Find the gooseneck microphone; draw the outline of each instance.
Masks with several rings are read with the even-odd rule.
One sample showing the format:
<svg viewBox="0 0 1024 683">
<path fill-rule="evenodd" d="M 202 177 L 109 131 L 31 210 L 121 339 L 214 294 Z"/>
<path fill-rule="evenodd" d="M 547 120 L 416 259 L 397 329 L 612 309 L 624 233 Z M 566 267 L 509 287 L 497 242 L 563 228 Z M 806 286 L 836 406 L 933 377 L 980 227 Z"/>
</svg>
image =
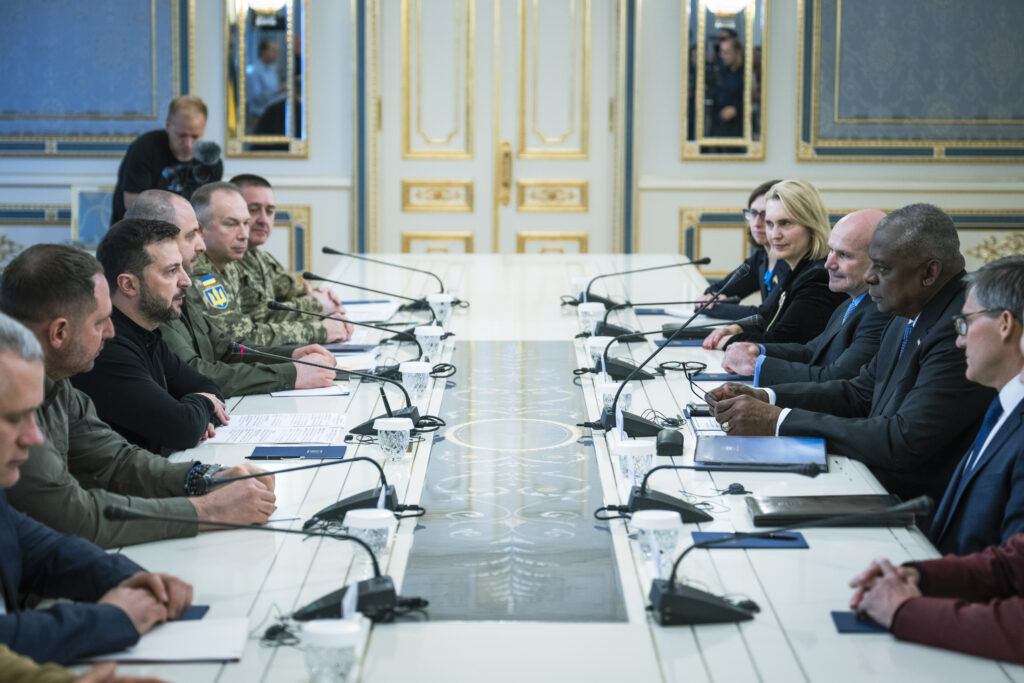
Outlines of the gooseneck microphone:
<svg viewBox="0 0 1024 683">
<path fill-rule="evenodd" d="M 240 529 L 291 534 L 307 537 L 320 537 L 352 541 L 362 547 L 370 557 L 374 578 L 358 582 L 356 586 L 358 597 L 356 605 L 357 610 L 376 623 L 393 622 L 398 601 L 392 577 L 381 574 L 378 561 L 370 547 L 361 539 L 348 534 L 298 530 L 256 525 L 251 525 L 200 519 L 199 524 L 228 529 Z M 128 507 L 111 505 L 104 508 L 103 515 L 105 519 L 113 521 L 126 521 L 143 520 L 186 523 L 196 523 L 194 519 L 168 515 L 160 515 L 141 512 Z M 301 608 L 291 615 L 296 620 L 308 620 L 314 618 L 325 618 L 322 602 L 337 595 L 335 619 L 340 615 L 340 598 L 346 589 L 342 589 Z"/>
<path fill-rule="evenodd" d="M 714 324 L 688 328 L 676 339 L 691 339 L 700 338 L 720 327 L 734 324 L 745 328 L 749 327 L 757 329 L 763 329 L 765 320 L 761 314 L 756 314 L 732 321 L 726 321 L 724 320 Z M 663 336 L 667 338 L 680 331 L 683 327 L 672 323 L 668 323 L 662 326 Z"/>
<path fill-rule="evenodd" d="M 593 285 L 597 280 L 609 277 L 644 272 L 659 270 L 692 265 L 706 265 L 712 261 L 708 256 L 700 259 L 658 266 L 654 266 L 617 272 L 603 274 L 596 276 L 590 280 L 579 302 L 595 302 L 605 304 L 606 308 L 620 305 L 608 298 L 591 294 L 591 289 Z"/>
<path fill-rule="evenodd" d="M 649 470 L 643 478 L 640 485 L 632 488 L 626 508 L 630 513 L 646 509 L 670 510 L 678 512 L 684 522 L 697 522 L 712 521 L 712 517 L 701 510 L 678 498 L 648 488 L 648 481 L 652 474 L 660 470 L 685 470 L 708 471 L 707 467 L 688 465 L 659 465 Z M 820 473 L 814 464 L 800 464 L 775 467 L 743 467 L 744 472 L 768 472 L 797 474 L 814 478 Z"/>
<path fill-rule="evenodd" d="M 415 427 L 421 419 L 417 407 L 412 403 L 411 398 L 404 386 L 399 382 L 385 376 L 332 367 L 288 357 L 263 351 L 237 343 L 231 343 L 229 347 L 229 353 L 240 355 L 249 353 L 260 356 L 309 366 L 332 371 L 338 374 L 354 375 L 362 378 L 381 381 L 395 385 L 401 390 L 406 402 L 406 407 L 394 411 L 389 415 L 377 417 L 406 417 L 410 419 Z M 376 430 L 372 427 L 376 417 L 349 430 L 350 434 L 365 435 L 376 435 Z"/>
<path fill-rule="evenodd" d="M 414 335 L 406 331 L 393 330 L 388 328 L 363 322 L 358 322 L 346 319 L 344 322 L 357 326 L 373 329 L 395 335 L 391 338 L 403 338 L 412 341 L 417 347 L 418 351 L 417 360 L 423 359 L 423 351 L 422 346 Z M 307 311 L 275 301 L 267 301 L 267 308 L 271 310 L 284 311 L 307 315 L 324 319 L 340 320 L 330 315 L 322 313 Z"/>
<path fill-rule="evenodd" d="M 908 513 L 925 516 L 931 511 L 934 502 L 927 496 L 921 496 L 905 502 L 875 511 L 833 516 L 759 532 L 739 532 L 693 544 L 682 552 L 675 561 L 668 579 L 653 579 L 649 595 L 652 610 L 658 623 L 664 626 L 715 623 L 725 623 L 752 619 L 756 610 L 747 609 L 724 598 L 689 586 L 676 584 L 675 577 L 680 563 L 692 550 L 752 538 L 778 538 L 778 533 L 797 529 L 858 524 L 887 518 L 895 514 Z"/>
<path fill-rule="evenodd" d="M 321 281 L 370 292 L 403 300 L 416 304 L 415 308 L 419 308 L 421 302 L 431 314 L 431 322 L 437 321 L 432 310 L 426 304 L 425 299 L 418 299 L 407 296 L 346 282 L 334 280 L 320 276 L 306 270 L 302 274 L 303 279 L 310 281 Z"/>
<path fill-rule="evenodd" d="M 330 255 L 343 256 L 368 262 L 420 273 L 428 275 L 433 278 L 438 282 L 440 289 L 440 294 L 446 291 L 443 283 L 440 277 L 433 272 L 408 266 L 392 263 L 386 261 L 375 259 L 362 255 L 349 252 L 343 252 L 324 245 L 322 248 L 322 253 Z"/>
<path fill-rule="evenodd" d="M 671 336 L 663 346 L 659 347 L 629 373 L 623 379 L 608 410 L 602 413 L 600 425 L 605 432 L 610 431 L 616 426 L 616 409 L 619 398 L 627 382 L 639 378 L 643 368 L 677 336 Z M 629 436 L 656 436 L 661 429 L 661 425 L 637 415 L 623 411 L 623 431 Z M 717 300 L 717 294 L 711 299 L 704 301 L 673 335 L 679 335 L 685 330 L 687 325 L 709 306 Z M 726 281 L 728 285 L 733 278 L 741 278 L 751 269 L 745 264 L 741 264 Z M 603 351 L 606 367 L 609 363 L 608 354 L 611 346 L 617 339 L 613 339 L 608 343 Z M 656 330 L 638 333 L 642 336 L 657 334 Z M 616 361 L 621 364 L 625 361 Z"/>
</svg>

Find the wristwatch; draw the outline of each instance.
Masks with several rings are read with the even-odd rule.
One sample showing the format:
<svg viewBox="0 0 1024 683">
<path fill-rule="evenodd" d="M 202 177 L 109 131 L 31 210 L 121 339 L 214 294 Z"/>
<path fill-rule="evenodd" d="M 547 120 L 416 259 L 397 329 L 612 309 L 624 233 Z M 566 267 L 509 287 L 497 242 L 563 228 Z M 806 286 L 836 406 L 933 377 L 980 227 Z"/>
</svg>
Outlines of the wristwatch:
<svg viewBox="0 0 1024 683">
<path fill-rule="evenodd" d="M 187 496 L 197 496 L 207 494 L 212 488 L 212 484 L 213 474 L 223 469 L 220 464 L 205 464 L 197 461 L 187 473 L 185 485 L 185 492 Z"/>
</svg>

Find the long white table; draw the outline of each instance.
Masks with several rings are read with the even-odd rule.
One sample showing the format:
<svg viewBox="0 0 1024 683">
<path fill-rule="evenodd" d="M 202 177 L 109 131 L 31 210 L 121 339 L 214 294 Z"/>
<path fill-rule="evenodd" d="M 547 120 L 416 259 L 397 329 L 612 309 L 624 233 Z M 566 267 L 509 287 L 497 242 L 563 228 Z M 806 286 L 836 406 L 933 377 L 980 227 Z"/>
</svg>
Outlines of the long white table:
<svg viewBox="0 0 1024 683">
<path fill-rule="evenodd" d="M 505 621 L 397 622 L 368 628 L 359 679 L 365 681 L 798 681 L 921 680 L 1024 681 L 1024 669 L 901 642 L 886 634 L 838 635 L 828 612 L 847 608 L 847 581 L 874 557 L 887 556 L 895 562 L 937 556 L 927 539 L 914 529 L 817 529 L 804 531 L 810 550 L 697 550 L 681 565 L 680 578 L 716 593 L 751 597 L 762 609 L 751 622 L 663 629 L 646 612 L 651 576 L 623 521 L 609 523 L 629 621 L 618 623 L 560 623 Z M 294 647 L 262 648 L 257 639 L 273 614 L 286 613 L 353 580 L 366 570 L 365 562 L 348 542 L 248 531 L 228 531 L 124 548 L 124 553 L 147 568 L 179 575 L 195 584 L 195 603 L 211 604 L 210 617 L 246 616 L 253 631 L 242 660 L 236 663 L 120 667 L 126 673 L 157 676 L 173 681 L 307 681 L 301 649 Z M 673 256 L 393 256 L 396 262 L 437 271 L 448 286 L 473 305 L 454 311 L 447 349 L 470 340 L 571 340 L 579 330 L 575 308 L 558 305 L 573 277 L 668 263 Z M 735 480 L 758 495 L 880 493 L 884 491 L 863 464 L 832 456 L 828 473 L 813 479 L 793 475 L 664 471 L 651 477 L 654 488 L 676 495 L 712 496 Z M 281 475 L 276 482 L 279 505 L 304 519 L 337 499 L 376 486 L 377 471 L 364 463 Z M 377 384 L 350 383 L 350 396 L 311 398 L 246 397 L 230 401 L 234 413 L 340 412 L 350 427 L 382 411 Z M 637 301 L 691 299 L 701 292 L 705 281 L 689 267 L 602 281 L 594 291 Z M 331 277 L 403 293 L 434 292 L 435 283 L 424 276 L 350 260 L 340 262 Z M 632 413 L 651 407 L 675 416 L 693 396 L 681 372 L 638 385 Z M 431 445 L 429 438 L 385 471 L 405 504 L 420 500 Z M 686 526 L 683 548 L 691 530 L 746 530 L 753 528 L 742 496 L 714 497 L 714 522 Z M 629 490 L 601 432 L 595 432 L 594 444 L 605 504 L 624 504 Z M 401 589 L 416 520 L 402 520 L 384 569 Z M 202 446 L 172 457 L 233 465 L 243 461 L 251 446 Z M 720 353 L 693 348 L 668 348 L 658 359 L 702 359 L 711 371 L 720 370 Z M 613 312 L 611 320 L 650 330 L 669 319 Z M 437 381 L 421 408 L 435 415 L 442 399 L 444 381 Z M 619 353 L 640 360 L 654 348 L 651 341 L 622 346 Z M 591 420 L 599 414 L 590 374 L 581 379 Z M 376 446 L 350 446 L 350 452 L 382 460 Z M 694 435 L 686 431 L 684 456 L 677 463 L 692 459 Z M 590 365 L 583 344 L 576 340 L 578 366 Z M 338 289 L 343 299 L 365 298 L 358 291 Z M 565 384 L 572 383 L 572 367 L 565 368 Z M 301 528 L 301 521 L 281 526 Z"/>
</svg>

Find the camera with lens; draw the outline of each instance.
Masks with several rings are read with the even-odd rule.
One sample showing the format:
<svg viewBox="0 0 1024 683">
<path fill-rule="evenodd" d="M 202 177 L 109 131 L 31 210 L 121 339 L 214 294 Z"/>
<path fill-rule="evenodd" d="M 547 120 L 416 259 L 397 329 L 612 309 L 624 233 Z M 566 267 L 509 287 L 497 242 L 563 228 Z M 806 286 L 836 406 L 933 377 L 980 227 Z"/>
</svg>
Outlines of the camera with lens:
<svg viewBox="0 0 1024 683">
<path fill-rule="evenodd" d="M 193 159 L 163 170 L 162 175 L 169 183 L 167 189 L 189 200 L 195 190 L 207 183 L 220 180 L 223 173 L 223 166 L 220 160 L 221 150 L 217 143 L 210 141 L 198 141 L 193 148 Z"/>
</svg>

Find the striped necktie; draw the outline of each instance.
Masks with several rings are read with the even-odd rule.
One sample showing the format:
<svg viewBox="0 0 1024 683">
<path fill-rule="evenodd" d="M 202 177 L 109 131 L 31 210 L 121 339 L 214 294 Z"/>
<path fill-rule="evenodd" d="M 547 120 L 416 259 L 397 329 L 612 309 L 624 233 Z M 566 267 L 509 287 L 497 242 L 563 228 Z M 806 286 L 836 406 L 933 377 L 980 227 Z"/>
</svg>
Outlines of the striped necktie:
<svg viewBox="0 0 1024 683">
<path fill-rule="evenodd" d="M 901 357 L 908 342 L 913 330 L 914 321 L 908 322 L 903 335 L 898 357 Z"/>
</svg>

